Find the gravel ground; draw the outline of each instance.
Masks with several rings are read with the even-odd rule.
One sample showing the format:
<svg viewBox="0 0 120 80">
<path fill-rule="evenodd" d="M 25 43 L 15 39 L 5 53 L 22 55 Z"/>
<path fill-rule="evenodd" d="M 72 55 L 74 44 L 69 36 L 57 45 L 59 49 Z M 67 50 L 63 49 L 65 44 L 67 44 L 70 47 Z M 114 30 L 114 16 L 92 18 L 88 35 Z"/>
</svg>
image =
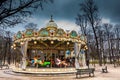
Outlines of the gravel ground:
<svg viewBox="0 0 120 80">
<path fill-rule="evenodd" d="M 0 70 L 0 80 L 120 80 L 120 66 L 115 68 L 114 69 L 113 65 L 107 65 L 108 69 L 108 73 L 102 73 L 101 70 L 102 72 L 102 67 L 98 66 L 95 67 L 96 71 L 95 72 L 95 77 L 88 77 L 88 75 L 82 75 L 82 78 L 76 79 L 76 78 L 75 74 L 71 74 L 59 75 L 43 75 L 45 76 L 39 75 L 40 76 L 32 75 L 22 75 L 24 74 L 19 75 L 14 73 L 9 70 Z"/>
</svg>

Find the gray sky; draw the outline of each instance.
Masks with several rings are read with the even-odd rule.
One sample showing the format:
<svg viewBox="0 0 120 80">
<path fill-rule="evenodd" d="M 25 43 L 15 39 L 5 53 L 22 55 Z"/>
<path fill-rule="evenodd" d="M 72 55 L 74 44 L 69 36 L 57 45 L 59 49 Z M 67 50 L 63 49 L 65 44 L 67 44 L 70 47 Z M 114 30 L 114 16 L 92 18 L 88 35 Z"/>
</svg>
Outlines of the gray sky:
<svg viewBox="0 0 120 80">
<path fill-rule="evenodd" d="M 75 21 L 75 18 L 78 12 L 80 12 L 79 10 L 80 6 L 79 8 L 79 3 L 83 2 L 85 0 L 54 0 L 54 2 L 55 3 L 51 4 L 44 5 L 44 11 L 40 12 L 42 14 L 39 14 L 39 17 L 43 16 L 45 18 L 49 18 L 50 15 L 53 14 L 54 18 L 60 20 L 58 19 L 63 19 L 71 21 Z M 120 0 L 95 0 L 96 4 L 98 5 L 100 16 L 104 18 L 108 19 L 112 22 L 116 23 L 120 21 L 120 8 L 119 10 L 120 6 Z"/>
<path fill-rule="evenodd" d="M 75 23 L 75 17 L 76 17 L 78 12 L 80 12 L 79 9 L 79 7 L 80 9 L 79 4 L 83 1 L 85 0 L 54 0 L 54 3 L 42 4 L 44 5 L 44 9 L 43 11 L 39 10 L 35 13 L 35 15 L 28 19 L 28 23 L 31 22 L 38 24 L 38 26 L 39 28 L 44 27 L 45 27 L 45 26 L 49 20 L 50 19 L 50 15 L 52 14 L 55 22 L 59 25 L 57 26 L 63 28 L 66 30 L 66 29 L 73 30 L 78 30 L 79 28 Z M 103 22 L 115 23 L 119 23 L 120 21 L 120 0 L 95 0 L 96 4 L 98 5 L 99 11 L 100 16 L 103 18 Z M 23 28 L 22 27 L 26 24 L 22 24 L 20 25 L 16 26 L 18 27 L 13 28 L 14 32 L 17 32 L 19 30 L 23 30 Z"/>
</svg>

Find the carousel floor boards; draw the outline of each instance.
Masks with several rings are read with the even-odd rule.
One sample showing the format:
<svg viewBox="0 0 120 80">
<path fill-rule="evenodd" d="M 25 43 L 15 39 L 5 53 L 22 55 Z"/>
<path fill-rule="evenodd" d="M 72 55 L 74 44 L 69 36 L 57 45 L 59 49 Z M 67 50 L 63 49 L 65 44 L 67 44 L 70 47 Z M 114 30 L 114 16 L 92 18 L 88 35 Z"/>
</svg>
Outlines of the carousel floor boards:
<svg viewBox="0 0 120 80">
<path fill-rule="evenodd" d="M 41 74 L 45 75 L 43 74 L 47 75 L 51 75 L 54 74 L 52 75 L 57 74 L 68 74 L 75 73 L 76 72 L 75 68 L 28 68 L 25 70 L 20 69 L 22 68 L 13 68 L 12 71 L 16 73 L 30 74 Z"/>
</svg>

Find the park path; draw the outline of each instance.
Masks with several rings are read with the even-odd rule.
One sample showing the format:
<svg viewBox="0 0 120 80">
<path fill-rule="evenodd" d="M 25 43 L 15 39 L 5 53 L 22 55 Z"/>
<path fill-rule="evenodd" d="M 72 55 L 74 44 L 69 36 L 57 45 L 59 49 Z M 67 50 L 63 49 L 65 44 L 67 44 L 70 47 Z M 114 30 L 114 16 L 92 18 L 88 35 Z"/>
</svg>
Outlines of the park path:
<svg viewBox="0 0 120 80">
<path fill-rule="evenodd" d="M 95 75 L 95 77 L 88 77 L 88 75 L 82 75 L 82 78 L 78 79 L 74 78 L 76 77 L 75 74 L 71 74 L 59 75 L 55 75 L 41 76 L 25 75 L 27 76 L 23 75 L 19 75 L 9 74 L 4 73 L 9 70 L 0 70 L 0 80 L 120 80 L 120 67 L 118 67 L 114 68 L 113 65 L 107 65 L 108 67 L 108 71 L 110 72 L 106 73 L 102 73 L 101 71 L 102 67 L 98 66 L 94 67 L 96 68 Z"/>
</svg>

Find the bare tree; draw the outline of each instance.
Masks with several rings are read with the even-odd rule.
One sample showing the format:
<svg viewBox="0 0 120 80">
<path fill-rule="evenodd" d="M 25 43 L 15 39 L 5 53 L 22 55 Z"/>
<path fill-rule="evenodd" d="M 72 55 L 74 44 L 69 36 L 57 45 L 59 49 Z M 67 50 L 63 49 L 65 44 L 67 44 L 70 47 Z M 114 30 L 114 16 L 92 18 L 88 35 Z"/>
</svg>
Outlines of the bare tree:
<svg viewBox="0 0 120 80">
<path fill-rule="evenodd" d="M 97 34 L 99 37 L 98 38 L 99 48 L 99 52 L 101 55 L 100 54 L 101 61 L 103 59 L 105 65 L 106 63 L 105 64 L 105 59 L 104 46 L 104 35 L 105 31 L 103 29 L 102 31 L 102 26 L 98 26 L 97 29 Z"/>
<path fill-rule="evenodd" d="M 120 47 L 119 49 L 120 45 L 120 25 L 118 24 L 117 23 L 114 27 L 114 29 L 115 33 L 114 31 L 115 35 L 116 47 L 116 53 L 118 62 L 119 62 L 120 54 Z"/>
<path fill-rule="evenodd" d="M 98 42 L 97 35 L 95 27 L 98 26 L 98 25 L 100 21 L 100 19 L 98 13 L 98 8 L 94 1 L 95 0 L 88 0 L 84 1 L 84 2 L 80 4 L 80 11 L 82 11 L 82 12 L 87 18 L 87 19 L 91 26 L 94 34 L 94 36 L 96 43 L 97 52 L 99 60 L 99 64 L 101 65 L 102 64 L 99 51 L 99 47 Z"/>
<path fill-rule="evenodd" d="M 53 2 L 53 0 L 0 0 L 0 27 L 4 28 L 7 27 L 11 27 L 19 23 L 22 23 L 25 19 L 23 18 L 30 16 L 35 10 L 40 8 L 43 9 L 43 3 Z"/>
<path fill-rule="evenodd" d="M 37 25 L 38 24 L 31 23 L 27 23 L 29 24 L 25 25 L 25 29 L 27 29 L 38 30 Z"/>
<path fill-rule="evenodd" d="M 9 31 L 5 31 L 5 36 L 3 37 L 2 35 L 2 41 L 1 39 L 2 45 L 1 44 L 2 51 L 1 49 L 0 61 L 1 59 L 4 65 L 7 59 L 7 63 L 10 64 L 11 54 L 11 45 L 12 39 L 11 32 Z"/>
<path fill-rule="evenodd" d="M 114 32 L 111 32 L 110 35 L 110 46 L 112 59 L 112 62 L 114 65 L 115 68 L 116 61 L 115 57 L 116 55 L 114 49 L 115 51 L 115 39 Z"/>
<path fill-rule="evenodd" d="M 10 28 L 15 26 L 17 24 L 22 23 L 27 20 L 25 19 L 31 16 L 31 14 L 34 14 L 36 10 L 37 11 L 39 9 L 43 10 L 43 3 L 53 2 L 53 0 L 0 0 L 0 40 L 1 38 L 0 43 L 1 41 L 0 45 L 1 43 L 0 48 L 1 46 L 0 53 L 0 59 L 3 60 L 4 64 L 5 63 L 6 59 L 9 64 L 12 56 L 11 51 L 10 47 L 11 49 L 11 44 L 12 40 L 10 39 L 12 39 L 10 34 L 12 33 L 8 31 L 5 31 L 5 28 L 11 27 Z"/>
<path fill-rule="evenodd" d="M 16 47 L 16 49 L 13 48 L 12 50 L 11 57 L 11 62 L 15 63 L 16 65 L 17 61 L 19 64 L 22 59 L 22 55 L 23 56 L 21 52 L 19 47 Z"/>
<path fill-rule="evenodd" d="M 86 36 L 87 34 L 87 28 L 86 30 L 87 26 L 87 19 L 85 15 L 78 14 L 76 20 L 76 24 L 80 26 L 82 34 Z"/>
<path fill-rule="evenodd" d="M 105 32 L 107 37 L 108 45 L 108 50 L 110 63 L 112 63 L 112 56 L 110 50 L 111 52 L 110 45 L 110 32 L 111 34 L 110 30 L 112 29 L 112 25 L 110 24 L 106 24 L 108 23 L 104 24 Z"/>
</svg>

